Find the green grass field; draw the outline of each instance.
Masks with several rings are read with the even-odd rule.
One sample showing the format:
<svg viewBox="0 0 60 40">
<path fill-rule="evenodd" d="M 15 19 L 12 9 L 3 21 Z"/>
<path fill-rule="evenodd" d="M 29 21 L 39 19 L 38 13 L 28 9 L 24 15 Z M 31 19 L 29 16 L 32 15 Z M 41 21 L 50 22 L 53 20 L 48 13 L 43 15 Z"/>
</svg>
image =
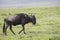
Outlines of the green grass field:
<svg viewBox="0 0 60 40">
<path fill-rule="evenodd" d="M 60 40 L 60 7 L 51 7 L 47 8 L 14 8 L 16 9 L 12 8 L 0 9 L 0 40 Z M 7 31 L 8 36 L 3 35 L 3 34 L 2 30 L 3 26 L 4 21 L 3 23 L 4 18 L 8 17 L 9 16 L 18 14 L 19 13 L 25 13 L 29 15 L 30 15 L 32 12 L 34 16 L 35 14 L 37 21 L 36 25 L 34 25 L 31 23 L 25 25 L 26 30 L 25 28 L 27 34 L 23 34 L 23 32 L 20 34 L 17 33 L 22 29 L 21 25 L 13 26 L 13 29 L 16 34 L 17 35 L 13 35 L 9 29 L 9 27 Z"/>
</svg>

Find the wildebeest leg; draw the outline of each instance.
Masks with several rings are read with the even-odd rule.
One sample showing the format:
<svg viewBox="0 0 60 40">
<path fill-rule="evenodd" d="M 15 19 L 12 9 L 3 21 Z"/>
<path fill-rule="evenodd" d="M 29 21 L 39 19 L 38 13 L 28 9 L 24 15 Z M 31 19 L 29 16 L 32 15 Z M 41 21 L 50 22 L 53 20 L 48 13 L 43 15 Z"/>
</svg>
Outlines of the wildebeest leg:
<svg viewBox="0 0 60 40">
<path fill-rule="evenodd" d="M 18 34 L 20 34 L 23 30 L 22 28 L 21 32 L 20 30 Z"/>
<path fill-rule="evenodd" d="M 10 29 L 13 34 L 16 35 L 12 29 L 12 25 L 10 25 Z"/>
<path fill-rule="evenodd" d="M 23 29 L 19 32 L 19 34 L 23 31 L 25 35 L 26 33 L 25 34 L 25 29 L 24 25 L 22 25 Z"/>
<path fill-rule="evenodd" d="M 4 33 L 6 35 L 8 34 L 6 32 L 9 25 L 8 24 L 5 28 Z"/>
<path fill-rule="evenodd" d="M 25 29 L 24 25 L 22 25 L 24 34 L 27 34 L 25 33 Z"/>
<path fill-rule="evenodd" d="M 23 30 L 22 28 L 21 32 L 20 30 L 18 34 L 20 34 Z"/>
</svg>

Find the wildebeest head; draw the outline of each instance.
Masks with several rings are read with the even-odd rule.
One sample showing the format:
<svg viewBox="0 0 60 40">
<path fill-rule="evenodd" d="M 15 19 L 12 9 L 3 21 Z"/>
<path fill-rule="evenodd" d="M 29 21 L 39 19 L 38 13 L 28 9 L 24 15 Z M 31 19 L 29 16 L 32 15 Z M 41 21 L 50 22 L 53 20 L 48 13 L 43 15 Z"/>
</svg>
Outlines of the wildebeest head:
<svg viewBox="0 0 60 40">
<path fill-rule="evenodd" d="M 36 24 L 36 18 L 33 14 L 32 19 L 32 23 L 35 24 Z"/>
</svg>

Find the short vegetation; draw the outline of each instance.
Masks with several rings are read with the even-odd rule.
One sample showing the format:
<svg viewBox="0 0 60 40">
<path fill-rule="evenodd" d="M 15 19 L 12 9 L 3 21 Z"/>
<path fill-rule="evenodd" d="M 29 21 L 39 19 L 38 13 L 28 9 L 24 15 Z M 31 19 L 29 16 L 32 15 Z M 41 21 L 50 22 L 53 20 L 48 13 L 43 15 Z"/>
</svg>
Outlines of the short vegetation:
<svg viewBox="0 0 60 40">
<path fill-rule="evenodd" d="M 60 40 L 60 7 L 51 7 L 49 8 L 6 8 L 4 9 L 0 8 L 0 40 Z M 21 25 L 15 26 L 13 26 L 13 29 L 16 34 L 17 35 L 13 35 L 9 29 L 7 30 L 7 34 L 9 35 L 5 36 L 2 31 L 4 21 L 4 17 L 5 19 L 6 17 L 18 14 L 21 13 L 25 13 L 29 15 L 31 15 L 31 14 L 36 16 L 37 21 L 36 25 L 32 25 L 31 23 L 25 25 L 25 29 L 27 34 L 23 34 L 23 32 L 20 34 L 17 33 L 22 29 Z"/>
</svg>

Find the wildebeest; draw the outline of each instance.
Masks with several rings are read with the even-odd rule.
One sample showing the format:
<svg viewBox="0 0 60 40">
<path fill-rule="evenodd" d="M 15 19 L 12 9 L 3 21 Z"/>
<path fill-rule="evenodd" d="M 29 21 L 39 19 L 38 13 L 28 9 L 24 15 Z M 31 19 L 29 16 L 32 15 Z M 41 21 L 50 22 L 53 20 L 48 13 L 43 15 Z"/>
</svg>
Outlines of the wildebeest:
<svg viewBox="0 0 60 40">
<path fill-rule="evenodd" d="M 7 33 L 6 33 L 8 26 L 9 28 L 14 35 L 15 35 L 14 31 L 12 29 L 12 24 L 13 26 L 20 25 L 21 24 L 23 29 L 20 31 L 19 30 L 19 34 L 23 31 L 25 35 L 25 29 L 24 25 L 31 22 L 31 23 L 36 24 L 36 17 L 34 15 L 30 15 L 22 13 L 20 13 L 14 16 L 10 16 L 4 19 L 3 32 L 3 34 L 7 35 Z"/>
</svg>

